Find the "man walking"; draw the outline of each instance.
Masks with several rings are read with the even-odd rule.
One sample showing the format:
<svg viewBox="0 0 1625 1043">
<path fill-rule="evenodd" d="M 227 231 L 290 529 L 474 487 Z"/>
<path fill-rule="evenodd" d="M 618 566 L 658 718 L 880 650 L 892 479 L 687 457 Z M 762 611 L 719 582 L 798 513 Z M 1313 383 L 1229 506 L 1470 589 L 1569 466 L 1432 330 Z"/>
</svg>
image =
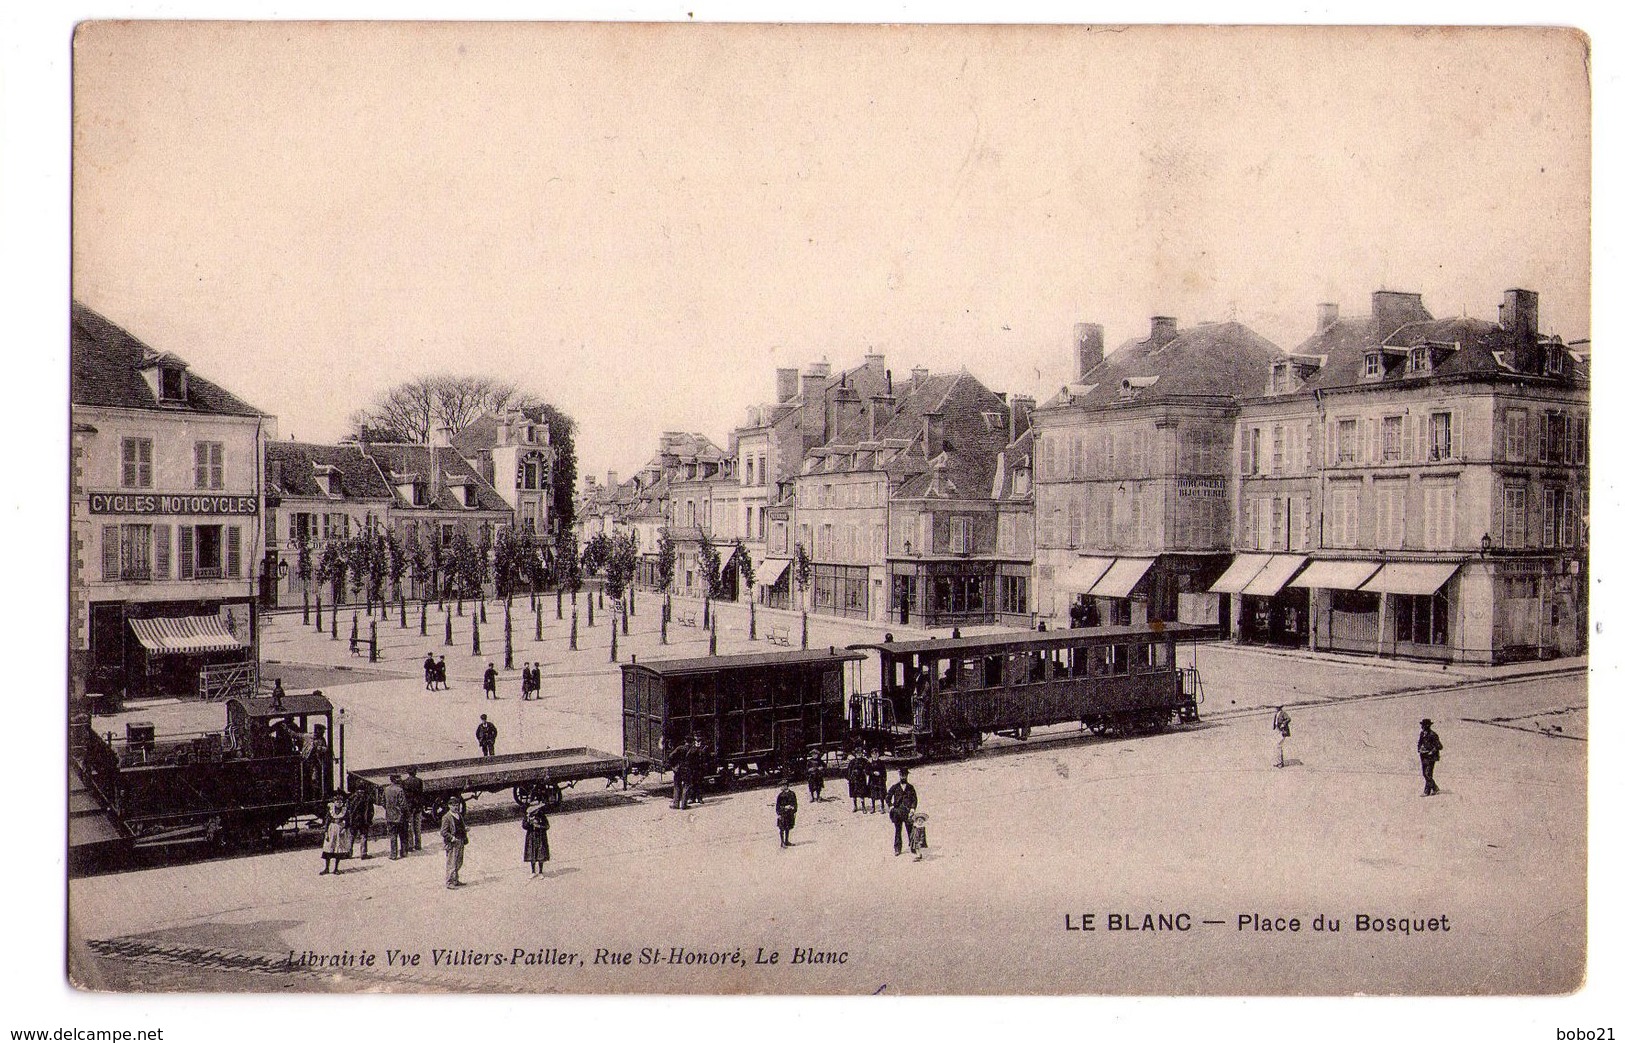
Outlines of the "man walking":
<svg viewBox="0 0 1625 1043">
<path fill-rule="evenodd" d="M 911 853 L 918 854 L 914 833 L 909 827 L 915 810 L 918 805 L 918 797 L 914 787 L 908 780 L 908 767 L 900 767 L 898 781 L 886 793 L 886 801 L 894 828 L 894 855 L 901 856 L 905 830 L 908 830 L 908 837 Z"/>
<path fill-rule="evenodd" d="M 463 886 L 459 876 L 463 861 L 464 850 L 469 840 L 463 813 L 463 803 L 460 797 L 453 796 L 450 801 L 448 809 L 441 821 L 440 831 L 446 854 L 446 887 L 450 889 Z"/>
<path fill-rule="evenodd" d="M 425 659 L 423 664 L 425 684 L 425 690 L 434 690 L 435 670 L 435 661 L 432 653 L 426 653 Z"/>
<path fill-rule="evenodd" d="M 484 690 L 487 698 L 492 699 L 497 699 L 497 672 L 493 663 L 489 663 L 484 674 Z"/>
<path fill-rule="evenodd" d="M 1271 726 L 1277 735 L 1276 746 L 1275 767 L 1282 768 L 1286 767 L 1285 752 L 1285 743 L 1290 734 L 1291 717 L 1286 713 L 1284 706 L 1278 706 L 1274 715 Z"/>
<path fill-rule="evenodd" d="M 1420 759 L 1424 784 L 1423 797 L 1438 794 L 1439 788 L 1434 779 L 1434 769 L 1442 753 L 1442 740 L 1432 729 L 1432 720 L 1423 718 L 1420 723 L 1421 730 L 1417 743 L 1417 748 Z"/>
<path fill-rule="evenodd" d="M 410 766 L 401 781 L 401 786 L 407 796 L 408 803 L 407 807 L 406 830 L 410 851 L 421 851 L 421 822 L 424 803 L 424 784 L 418 775 L 416 766 Z"/>
<path fill-rule="evenodd" d="M 807 773 L 807 782 L 810 802 L 821 802 L 825 778 L 825 768 L 821 753 L 815 753 L 808 766 Z"/>
<path fill-rule="evenodd" d="M 847 765 L 847 778 L 853 813 L 860 811 L 860 801 L 866 797 L 868 782 L 868 763 L 862 751 L 858 750 Z"/>
<path fill-rule="evenodd" d="M 406 828 L 405 824 L 409 802 L 399 774 L 391 774 L 389 783 L 383 790 L 383 800 L 390 843 L 390 860 L 396 860 L 406 857 L 408 852 Z"/>
<path fill-rule="evenodd" d="M 441 691 L 449 688 L 447 666 L 444 654 L 440 654 L 436 666 L 436 680 Z"/>
<path fill-rule="evenodd" d="M 481 750 L 482 756 L 491 757 L 495 755 L 495 745 L 498 733 L 495 725 L 488 718 L 487 714 L 480 714 L 480 722 L 475 731 L 475 736 Z"/>
</svg>

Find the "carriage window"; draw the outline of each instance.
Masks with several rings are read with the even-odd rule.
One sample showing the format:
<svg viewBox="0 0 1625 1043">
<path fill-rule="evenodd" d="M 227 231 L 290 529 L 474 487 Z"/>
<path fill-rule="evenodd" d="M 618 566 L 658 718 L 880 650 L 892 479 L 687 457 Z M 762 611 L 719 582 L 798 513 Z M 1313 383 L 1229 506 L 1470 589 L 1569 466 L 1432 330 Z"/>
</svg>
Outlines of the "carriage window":
<svg viewBox="0 0 1625 1043">
<path fill-rule="evenodd" d="M 1141 671 L 1150 669 L 1152 659 L 1152 643 L 1142 643 L 1135 646 L 1135 659 L 1136 669 Z"/>
<path fill-rule="evenodd" d="M 1171 664 L 1170 645 L 1165 642 L 1158 642 L 1154 646 L 1154 667 L 1159 670 L 1167 670 Z"/>
<path fill-rule="evenodd" d="M 688 717 L 690 713 L 690 687 L 688 682 L 682 681 L 674 681 L 670 686 L 667 717 L 672 718 Z"/>
<path fill-rule="evenodd" d="M 1115 644 L 1108 647 L 1108 666 L 1110 674 L 1125 674 L 1128 669 L 1128 662 L 1127 645 Z"/>
<path fill-rule="evenodd" d="M 1086 649 L 1072 648 L 1066 652 L 1069 663 L 1069 672 L 1071 676 L 1077 677 L 1086 676 L 1088 655 Z"/>
<path fill-rule="evenodd" d="M 774 681 L 763 681 L 759 683 L 746 683 L 746 701 L 749 709 L 760 709 L 769 707 L 772 702 L 772 694 L 771 687 Z"/>
<path fill-rule="evenodd" d="M 1010 683 L 1014 685 L 1022 685 L 1032 682 L 1034 656 L 1030 653 L 1015 653 L 1010 658 L 1009 670 L 1010 676 Z"/>
<path fill-rule="evenodd" d="M 984 661 L 984 687 L 996 687 L 1003 684 L 1003 674 L 1004 658 L 1001 654 L 987 657 Z"/>
</svg>

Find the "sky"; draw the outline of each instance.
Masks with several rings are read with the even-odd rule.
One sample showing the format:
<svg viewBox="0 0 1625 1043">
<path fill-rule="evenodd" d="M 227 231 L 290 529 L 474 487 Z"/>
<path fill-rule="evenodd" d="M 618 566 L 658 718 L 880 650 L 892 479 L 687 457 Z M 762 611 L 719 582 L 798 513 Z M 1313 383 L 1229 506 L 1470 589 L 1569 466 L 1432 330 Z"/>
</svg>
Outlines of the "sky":
<svg viewBox="0 0 1625 1043">
<path fill-rule="evenodd" d="M 1374 289 L 1419 291 L 1435 315 L 1494 316 L 1506 287 L 1539 291 L 1542 329 L 1572 340 L 1590 336 L 1590 90 L 1585 39 L 1565 30 L 1089 28 L 105 22 L 81 26 L 74 47 L 73 286 L 76 298 L 279 419 L 280 436 L 332 441 L 347 432 L 350 413 L 402 378 L 441 370 L 505 376 L 575 416 L 582 473 L 630 472 L 652 455 L 661 430 L 700 431 L 723 445 L 749 405 L 772 398 L 775 368 L 827 359 L 837 370 L 879 350 L 894 371 L 969 369 L 994 389 L 1046 397 L 1073 374 L 1068 349 L 1074 322 L 1104 322 L 1108 346 L 1145 333 L 1150 315 L 1244 322 L 1286 349 L 1310 334 L 1320 301 L 1362 315 Z"/>
</svg>

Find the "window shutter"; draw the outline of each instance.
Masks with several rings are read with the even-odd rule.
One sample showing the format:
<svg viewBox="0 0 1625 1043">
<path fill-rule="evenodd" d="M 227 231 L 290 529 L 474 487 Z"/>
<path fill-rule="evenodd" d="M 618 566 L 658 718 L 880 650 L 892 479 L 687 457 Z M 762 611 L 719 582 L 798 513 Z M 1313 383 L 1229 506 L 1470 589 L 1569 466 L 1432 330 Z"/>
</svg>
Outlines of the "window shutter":
<svg viewBox="0 0 1625 1043">
<path fill-rule="evenodd" d="M 201 489 L 207 488 L 208 470 L 208 460 L 207 443 L 197 442 L 194 445 L 194 488 Z"/>
<path fill-rule="evenodd" d="M 1504 409 L 1494 409 L 1492 413 L 1492 439 L 1490 455 L 1491 460 L 1504 459 L 1508 456 L 1507 449 L 1507 424 L 1506 413 Z"/>
<path fill-rule="evenodd" d="M 194 575 L 194 558 L 195 528 L 189 526 L 178 526 L 179 540 L 179 563 L 178 578 L 184 580 L 192 579 Z"/>
<path fill-rule="evenodd" d="M 1252 436 L 1255 429 L 1245 428 L 1241 431 L 1240 446 L 1240 474 L 1247 475 L 1252 474 L 1252 463 L 1251 452 Z"/>
<path fill-rule="evenodd" d="M 1546 462 L 1548 458 L 1548 433 L 1550 425 L 1550 414 L 1541 414 L 1537 423 L 1535 461 Z"/>
<path fill-rule="evenodd" d="M 227 575 L 233 577 L 241 576 L 241 526 L 228 526 L 227 531 Z"/>
<path fill-rule="evenodd" d="M 166 524 L 158 524 L 153 527 L 154 552 L 153 557 L 153 580 L 168 580 L 170 573 L 170 561 L 171 545 L 170 526 Z"/>
<path fill-rule="evenodd" d="M 118 579 L 119 565 L 119 528 L 115 525 L 103 525 L 102 530 L 102 580 L 111 581 Z"/>
<path fill-rule="evenodd" d="M 1312 470 L 1320 463 L 1318 452 L 1317 426 L 1315 421 L 1311 420 L 1305 424 L 1305 470 Z"/>
</svg>

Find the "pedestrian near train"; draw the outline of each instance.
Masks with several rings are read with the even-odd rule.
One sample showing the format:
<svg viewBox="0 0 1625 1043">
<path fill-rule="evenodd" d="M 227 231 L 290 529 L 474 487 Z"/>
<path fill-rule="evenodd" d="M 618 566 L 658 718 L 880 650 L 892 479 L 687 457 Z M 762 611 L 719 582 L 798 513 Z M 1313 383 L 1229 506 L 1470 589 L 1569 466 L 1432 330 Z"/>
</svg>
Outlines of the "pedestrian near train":
<svg viewBox="0 0 1625 1043">
<path fill-rule="evenodd" d="M 1433 723 L 1430 719 L 1422 719 L 1420 723 L 1421 730 L 1417 743 L 1417 749 L 1420 759 L 1424 785 L 1423 796 L 1435 795 L 1440 791 L 1434 779 L 1435 767 L 1442 754 L 1442 741 L 1432 727 Z"/>
<path fill-rule="evenodd" d="M 371 787 L 365 783 L 359 783 L 350 795 L 347 805 L 348 822 L 353 838 L 359 841 L 360 851 L 359 858 L 364 861 L 368 858 L 368 844 L 370 831 L 375 819 L 374 799 Z"/>
<path fill-rule="evenodd" d="M 545 863 L 550 857 L 548 837 L 549 824 L 544 801 L 536 799 L 528 803 L 523 820 L 524 838 L 523 857 L 530 865 L 533 878 L 543 876 Z"/>
<path fill-rule="evenodd" d="M 869 769 L 868 790 L 869 812 L 876 812 L 885 810 L 888 790 L 887 782 L 888 770 L 878 753 L 870 762 Z"/>
<path fill-rule="evenodd" d="M 894 855 L 901 856 L 906 831 L 911 852 L 919 854 L 914 833 L 911 828 L 911 820 L 918 806 L 918 796 L 914 787 L 909 781 L 907 767 L 900 767 L 898 782 L 887 791 L 885 798 L 891 820 L 894 825 Z"/>
<path fill-rule="evenodd" d="M 425 690 L 434 690 L 435 674 L 435 661 L 432 653 L 426 653 L 425 659 L 423 664 L 425 684 Z"/>
<path fill-rule="evenodd" d="M 353 836 L 349 824 L 349 811 L 347 798 L 341 790 L 334 793 L 327 807 L 322 853 L 324 866 L 318 875 L 325 875 L 330 872 L 336 875 L 341 872 L 340 862 L 352 856 Z"/>
<path fill-rule="evenodd" d="M 480 747 L 482 756 L 491 757 L 495 755 L 495 745 L 498 734 L 496 726 L 491 722 L 486 714 L 480 714 L 480 721 L 475 730 L 475 737 Z"/>
<path fill-rule="evenodd" d="M 405 790 L 401 784 L 401 774 L 391 774 L 389 784 L 384 788 L 383 795 L 386 823 L 390 841 L 390 859 L 395 860 L 406 857 L 408 852 L 407 815 L 409 808 L 409 799 Z"/>
<path fill-rule="evenodd" d="M 444 654 L 440 654 L 438 658 L 436 666 L 436 677 L 440 690 L 445 690 L 449 688 L 447 664 Z"/>
<path fill-rule="evenodd" d="M 797 799 L 791 787 L 791 781 L 787 774 L 782 782 L 780 791 L 775 802 L 776 820 L 781 848 L 791 846 L 790 835 L 794 827 L 798 804 Z"/>
<path fill-rule="evenodd" d="M 401 786 L 407 797 L 407 806 L 404 832 L 409 845 L 407 849 L 411 851 L 422 851 L 422 819 L 424 803 L 424 785 L 415 766 L 409 766 L 401 781 Z"/>
<path fill-rule="evenodd" d="M 1286 741 L 1290 736 L 1291 717 L 1286 713 L 1284 706 L 1277 706 L 1271 726 L 1276 735 L 1275 767 L 1282 768 L 1286 767 L 1285 747 Z"/>
<path fill-rule="evenodd" d="M 463 800 L 455 795 L 450 801 L 448 809 L 441 820 L 440 832 L 446 855 L 446 885 L 448 889 L 461 887 L 460 872 L 464 859 L 464 851 L 469 838 L 464 817 Z"/>
<path fill-rule="evenodd" d="M 487 699 L 497 699 L 497 681 L 498 675 L 493 663 L 489 663 L 484 675 L 483 686 Z"/>
<path fill-rule="evenodd" d="M 860 802 L 867 796 L 868 778 L 868 762 L 862 750 L 858 750 L 848 763 L 846 772 L 850 798 L 852 802 L 852 813 L 860 811 Z"/>
<path fill-rule="evenodd" d="M 815 753 L 811 759 L 807 771 L 807 782 L 810 802 L 821 802 L 825 779 L 825 768 L 821 753 Z"/>
</svg>

